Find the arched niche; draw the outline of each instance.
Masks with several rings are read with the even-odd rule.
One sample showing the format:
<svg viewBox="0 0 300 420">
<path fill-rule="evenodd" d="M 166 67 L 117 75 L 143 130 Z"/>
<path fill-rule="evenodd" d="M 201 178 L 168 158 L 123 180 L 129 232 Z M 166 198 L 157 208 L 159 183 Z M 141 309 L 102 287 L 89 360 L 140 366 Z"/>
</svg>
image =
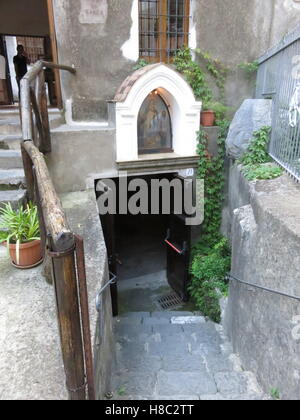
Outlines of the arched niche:
<svg viewBox="0 0 300 420">
<path fill-rule="evenodd" d="M 196 101 L 191 88 L 181 75 L 169 66 L 162 64 L 153 64 L 145 67 L 135 72 L 124 81 L 117 93 L 114 100 L 115 104 L 116 132 L 116 149 L 117 161 L 133 161 L 142 157 L 139 153 L 138 124 L 139 116 L 143 106 L 149 97 L 149 95 L 156 94 L 163 100 L 167 108 L 170 118 L 172 133 L 172 147 L 168 151 L 182 157 L 195 155 L 197 146 L 197 132 L 199 129 L 200 120 L 201 102 Z M 158 148 L 157 152 L 158 156 L 163 151 Z M 151 153 L 154 157 L 155 150 Z"/>
<path fill-rule="evenodd" d="M 150 93 L 145 99 L 139 111 L 137 124 L 138 136 L 138 155 L 148 154 L 173 152 L 173 144 L 172 125 L 171 118 L 168 106 L 157 90 Z"/>
</svg>

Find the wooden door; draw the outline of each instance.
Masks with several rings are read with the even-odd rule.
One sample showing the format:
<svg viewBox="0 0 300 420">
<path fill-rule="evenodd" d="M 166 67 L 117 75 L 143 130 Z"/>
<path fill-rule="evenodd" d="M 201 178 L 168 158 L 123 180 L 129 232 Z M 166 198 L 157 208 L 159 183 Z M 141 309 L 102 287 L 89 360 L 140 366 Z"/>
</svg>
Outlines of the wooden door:
<svg viewBox="0 0 300 420">
<path fill-rule="evenodd" d="M 169 217 L 167 236 L 165 241 L 167 248 L 167 276 L 168 282 L 171 287 L 180 297 L 185 302 L 189 300 L 188 286 L 190 281 L 190 269 L 191 241 L 191 226 L 186 223 L 187 216 L 184 213 L 184 194 L 182 200 L 182 214 L 175 214 L 174 209 Z M 174 176 L 182 182 L 182 188 L 184 191 L 185 185 L 185 180 L 179 176 Z"/>
</svg>

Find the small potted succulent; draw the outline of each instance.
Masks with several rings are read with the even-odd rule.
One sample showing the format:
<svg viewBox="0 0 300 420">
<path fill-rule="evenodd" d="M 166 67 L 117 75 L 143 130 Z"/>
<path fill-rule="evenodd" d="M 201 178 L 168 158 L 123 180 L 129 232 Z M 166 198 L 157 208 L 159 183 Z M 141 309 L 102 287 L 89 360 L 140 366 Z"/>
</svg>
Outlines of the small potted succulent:
<svg viewBox="0 0 300 420">
<path fill-rule="evenodd" d="M 18 268 L 31 268 L 40 264 L 43 260 L 38 215 L 36 206 L 30 203 L 25 207 L 21 206 L 18 210 L 14 210 L 9 202 L 4 207 L 0 209 L 0 243 L 6 245 L 13 265 Z"/>
<path fill-rule="evenodd" d="M 219 102 L 216 102 L 211 101 L 207 102 L 203 102 L 203 109 L 201 113 L 201 125 L 205 127 L 210 127 L 215 125 L 216 120 L 222 119 L 226 113 L 228 109 L 229 108 Z"/>
</svg>

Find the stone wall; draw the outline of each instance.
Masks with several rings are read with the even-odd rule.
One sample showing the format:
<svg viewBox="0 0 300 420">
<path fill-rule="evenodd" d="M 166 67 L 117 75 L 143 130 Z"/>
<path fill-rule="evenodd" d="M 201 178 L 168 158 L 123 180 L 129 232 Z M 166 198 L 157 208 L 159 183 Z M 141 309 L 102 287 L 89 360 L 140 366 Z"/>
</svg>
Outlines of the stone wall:
<svg viewBox="0 0 300 420">
<path fill-rule="evenodd" d="M 95 7 L 95 0 L 53 0 L 54 4 L 59 59 L 61 63 L 75 65 L 78 73 L 74 78 L 63 71 L 62 76 L 63 95 L 66 100 L 72 98 L 74 119 L 78 121 L 99 121 L 107 119 L 106 101 L 112 99 L 121 83 L 132 70 L 138 55 L 138 27 L 137 0 L 98 0 Z M 255 60 L 269 48 L 280 40 L 285 33 L 299 21 L 300 13 L 299 5 L 292 0 L 222 0 L 192 0 L 191 46 L 210 52 L 212 56 L 222 61 L 230 70 L 226 88 L 226 103 L 234 108 L 238 107 L 243 100 L 254 95 L 255 85 L 255 78 L 248 80 L 244 71 L 238 68 L 239 63 Z"/>
<path fill-rule="evenodd" d="M 300 261 L 300 186 L 285 175 L 275 180 L 247 183 L 236 166 L 231 172 L 231 179 L 229 199 L 229 207 L 232 218 L 232 244 L 233 250 L 232 275 L 242 280 L 293 295 L 300 296 L 300 288 L 298 268 Z M 299 329 L 295 323 L 299 326 L 300 302 L 235 282 L 231 282 L 228 304 L 224 321 L 226 330 L 233 343 L 234 349 L 240 356 L 245 369 L 255 372 L 268 394 L 272 388 L 278 389 L 282 398 L 299 400 L 300 396 L 300 342 Z"/>
<path fill-rule="evenodd" d="M 115 359 L 115 347 L 113 331 L 113 322 L 110 289 L 108 288 L 102 295 L 99 313 L 97 312 L 95 302 L 100 289 L 107 283 L 109 279 L 107 253 L 96 203 L 95 191 L 92 189 L 82 192 L 75 192 L 61 195 L 62 203 L 71 227 L 75 232 L 83 237 L 85 250 L 85 258 L 89 304 L 90 321 L 93 351 L 95 380 L 97 399 L 104 399 L 106 394 L 111 391 L 111 375 Z"/>
<path fill-rule="evenodd" d="M 101 173 L 102 177 L 106 172 L 110 178 L 112 176 L 117 176 L 116 166 L 115 137 L 115 129 L 82 126 L 80 127 L 72 127 L 62 126 L 57 129 L 52 131 L 51 135 L 52 147 L 52 153 L 46 157 L 49 170 L 56 189 L 60 193 L 74 191 L 82 191 L 86 189 L 87 185 L 87 179 L 94 174 Z"/>
<path fill-rule="evenodd" d="M 132 0 L 72 0 L 54 0 L 54 7 L 58 49 L 60 62 L 68 65 L 74 64 L 77 70 L 77 77 L 71 77 L 67 74 L 62 74 L 63 82 L 63 93 L 64 99 L 72 98 L 73 108 L 73 119 L 79 121 L 99 121 L 107 119 L 107 112 L 106 101 L 113 99 L 118 88 L 134 67 L 134 63 L 126 59 L 122 54 L 121 47 L 130 37 L 130 29 L 132 24 L 131 13 Z"/>
</svg>

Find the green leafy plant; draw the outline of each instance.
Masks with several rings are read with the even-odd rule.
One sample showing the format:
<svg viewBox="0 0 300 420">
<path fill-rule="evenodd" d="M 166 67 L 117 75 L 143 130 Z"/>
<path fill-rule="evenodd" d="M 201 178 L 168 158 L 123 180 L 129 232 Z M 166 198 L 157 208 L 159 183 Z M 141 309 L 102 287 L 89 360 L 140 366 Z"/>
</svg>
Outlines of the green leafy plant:
<svg viewBox="0 0 300 420">
<path fill-rule="evenodd" d="M 276 166 L 272 166 L 261 164 L 263 165 L 253 166 L 246 166 L 242 168 L 242 171 L 247 180 L 251 181 L 260 180 L 268 180 L 277 178 L 283 174 L 283 172 L 282 168 Z"/>
<path fill-rule="evenodd" d="M 124 396 L 126 393 L 126 388 L 125 387 L 121 387 L 117 392 L 118 396 Z"/>
<path fill-rule="evenodd" d="M 243 165 L 242 172 L 248 181 L 274 179 L 282 175 L 283 170 L 277 166 L 267 165 L 266 164 L 272 161 L 267 151 L 271 131 L 271 127 L 263 127 L 258 131 L 254 132 L 254 137 L 249 146 L 248 151 L 244 155 L 238 162 Z"/>
<path fill-rule="evenodd" d="M 198 308 L 201 312 L 215 322 L 220 322 L 221 318 L 221 310 L 219 304 L 220 297 L 228 295 L 228 286 L 225 277 L 229 270 L 231 265 L 230 248 L 228 242 L 225 238 L 223 238 L 211 249 L 210 249 L 207 255 L 203 255 L 199 254 L 195 256 L 191 266 L 192 280 L 191 284 L 189 288 L 192 297 L 193 297 Z"/>
<path fill-rule="evenodd" d="M 222 101 L 225 97 L 225 87 L 226 79 L 228 74 L 228 70 L 221 61 L 214 58 L 213 58 L 209 52 L 203 51 L 200 49 L 196 49 L 195 51 L 198 56 L 203 60 L 205 65 L 208 72 L 215 80 L 216 84 L 220 91 L 220 97 Z"/>
<path fill-rule="evenodd" d="M 279 400 L 281 399 L 279 390 L 276 388 L 272 388 L 270 392 L 271 397 L 275 400 Z"/>
<path fill-rule="evenodd" d="M 210 102 L 203 103 L 203 110 L 211 110 L 215 112 L 217 121 L 219 121 L 225 118 L 227 111 L 228 113 L 229 108 L 221 103 L 216 101 L 208 101 Z"/>
<path fill-rule="evenodd" d="M 194 247 L 191 267 L 192 279 L 190 290 L 192 296 L 197 306 L 201 312 L 215 322 L 220 322 L 221 310 L 219 304 L 219 298 L 227 294 L 227 285 L 224 279 L 226 274 L 230 269 L 230 248 L 226 239 L 222 237 L 220 231 L 222 216 L 223 192 L 225 179 L 224 174 L 225 144 L 229 126 L 229 121 L 225 119 L 218 121 L 219 130 L 218 145 L 218 152 L 217 156 L 213 157 L 208 153 L 207 146 L 208 139 L 205 130 L 200 130 L 198 134 L 198 147 L 199 161 L 198 178 L 204 180 L 205 184 L 204 211 L 204 221 L 201 227 L 201 238 Z"/>
<path fill-rule="evenodd" d="M 254 138 L 250 143 L 248 150 L 238 162 L 244 165 L 257 165 L 269 162 L 271 161 L 270 157 L 267 151 L 268 144 L 270 139 L 271 127 L 262 127 L 261 129 L 253 133 Z"/>
<path fill-rule="evenodd" d="M 148 65 L 149 64 L 146 60 L 142 59 L 141 58 L 133 68 L 134 71 L 138 70 Z"/>
<path fill-rule="evenodd" d="M 204 110 L 213 110 L 216 114 L 216 118 L 217 122 L 223 120 L 229 110 L 229 108 L 214 99 L 213 93 L 207 81 L 207 73 L 211 74 L 214 78 L 216 84 L 220 90 L 220 96 L 222 100 L 225 95 L 225 86 L 227 70 L 218 60 L 212 58 L 209 53 L 196 50 L 195 51 L 204 61 L 204 69 L 196 62 L 192 59 L 192 49 L 185 47 L 177 51 L 174 60 L 174 64 L 177 70 L 182 73 L 192 88 L 196 98 L 202 101 Z"/>
<path fill-rule="evenodd" d="M 251 79 L 253 76 L 258 70 L 259 66 L 259 62 L 256 60 L 252 62 L 244 62 L 239 65 L 239 69 L 240 68 L 245 71 L 248 79 Z"/>
<path fill-rule="evenodd" d="M 8 249 L 10 244 L 16 244 L 16 249 L 17 261 L 19 261 L 19 255 L 20 245 L 29 242 L 40 239 L 40 233 L 38 215 L 36 206 L 30 203 L 25 207 L 21 207 L 17 210 L 13 210 L 11 204 L 9 203 L 0 209 L 0 243 L 6 242 Z"/>
<path fill-rule="evenodd" d="M 192 56 L 192 52 L 190 48 L 184 47 L 177 51 L 177 53 L 174 58 L 174 64 L 177 70 L 178 71 L 183 74 L 193 90 L 196 98 L 205 102 L 213 101 L 213 94 L 207 82 L 205 73 L 201 67 L 193 60 Z"/>
<path fill-rule="evenodd" d="M 204 213 L 205 213 L 204 221 L 202 225 L 202 234 L 201 239 L 197 245 L 196 250 L 201 253 L 206 249 L 211 249 L 220 239 L 220 231 L 222 210 L 223 198 L 223 191 L 225 183 L 224 171 L 225 149 L 225 141 L 227 136 L 229 125 L 229 121 L 225 119 L 217 122 L 219 127 L 218 146 L 218 154 L 214 157 L 209 155 L 207 148 L 207 143 L 208 139 L 205 130 L 200 130 L 198 134 L 198 147 L 197 151 L 199 156 L 199 161 L 198 178 L 205 181 Z"/>
</svg>

